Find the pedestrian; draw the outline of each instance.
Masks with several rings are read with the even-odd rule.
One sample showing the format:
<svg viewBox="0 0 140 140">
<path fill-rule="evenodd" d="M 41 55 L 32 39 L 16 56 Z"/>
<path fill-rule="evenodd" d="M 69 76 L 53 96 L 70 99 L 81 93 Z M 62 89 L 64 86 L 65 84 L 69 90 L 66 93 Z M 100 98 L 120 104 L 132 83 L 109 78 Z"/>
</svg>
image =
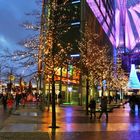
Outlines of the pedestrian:
<svg viewBox="0 0 140 140">
<path fill-rule="evenodd" d="M 90 119 L 92 119 L 92 112 L 94 114 L 94 118 L 96 118 L 96 102 L 93 97 L 92 97 L 89 104 L 90 112 Z"/>
<path fill-rule="evenodd" d="M 13 95 L 11 94 L 8 95 L 7 104 L 9 112 L 10 115 L 11 113 L 13 108 L 14 100 Z"/>
<path fill-rule="evenodd" d="M 140 96 L 138 94 L 136 97 L 136 103 L 138 107 L 138 111 L 140 114 Z"/>
<path fill-rule="evenodd" d="M 132 113 L 136 112 L 135 111 L 136 100 L 136 96 L 134 92 L 130 97 L 129 99 L 129 103 L 131 110 Z"/>
<path fill-rule="evenodd" d="M 113 100 L 113 98 L 110 94 L 109 96 L 109 104 L 111 104 Z"/>
<path fill-rule="evenodd" d="M 61 92 L 59 92 L 58 97 L 58 104 L 59 106 L 62 102 L 62 96 Z"/>
<path fill-rule="evenodd" d="M 7 94 L 5 93 L 4 92 L 2 98 L 3 110 L 6 111 L 7 109 Z"/>
<path fill-rule="evenodd" d="M 26 97 L 22 97 L 20 102 L 24 109 L 26 101 Z"/>
<path fill-rule="evenodd" d="M 107 106 L 107 97 L 103 96 L 101 98 L 101 103 L 100 108 L 101 106 L 101 111 L 99 117 L 99 121 L 100 119 L 101 118 L 103 113 L 107 114 L 106 115 L 106 121 L 108 121 L 108 117 Z"/>
</svg>

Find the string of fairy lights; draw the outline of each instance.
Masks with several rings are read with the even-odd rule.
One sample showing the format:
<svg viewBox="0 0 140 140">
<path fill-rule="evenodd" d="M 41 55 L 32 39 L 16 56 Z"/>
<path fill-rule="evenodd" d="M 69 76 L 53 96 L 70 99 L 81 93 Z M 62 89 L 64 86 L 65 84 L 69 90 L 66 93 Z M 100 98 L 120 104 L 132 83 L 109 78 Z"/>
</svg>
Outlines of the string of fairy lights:
<svg viewBox="0 0 140 140">
<path fill-rule="evenodd" d="M 90 81 L 91 85 L 94 84 L 95 86 L 95 84 L 102 87 L 103 85 L 103 81 L 106 80 L 106 86 L 107 90 L 119 90 L 121 89 L 126 90 L 126 87 L 128 82 L 128 78 L 126 75 L 125 71 L 122 69 L 120 64 L 118 62 L 117 65 L 117 69 L 114 68 L 113 58 L 110 56 L 109 55 L 109 48 L 107 45 L 101 46 L 95 43 L 94 35 L 91 33 L 90 32 L 86 26 L 85 27 L 85 32 L 82 39 L 79 43 L 79 48 L 81 55 L 81 62 L 85 69 L 82 69 L 83 74 L 85 74 Z M 97 37 L 96 39 L 98 39 Z"/>
<path fill-rule="evenodd" d="M 65 65 L 64 61 L 66 60 L 67 61 L 68 56 L 68 52 L 72 51 L 71 50 L 71 46 L 68 44 L 67 44 L 62 40 L 60 40 L 60 36 L 61 36 L 70 30 L 70 26 L 64 25 L 66 26 L 63 25 L 63 30 L 59 30 L 59 28 L 62 29 L 62 28 L 60 28 L 59 24 L 56 24 L 56 20 L 55 16 L 59 17 L 58 16 L 62 13 L 62 8 L 57 14 L 56 11 L 56 7 L 55 3 L 47 3 L 47 5 L 42 4 L 42 9 L 47 8 L 49 14 L 47 16 L 45 12 L 46 10 L 40 14 L 41 16 L 41 21 L 40 26 L 31 24 L 32 23 L 27 22 L 23 23 L 23 26 L 27 29 L 39 30 L 40 32 L 39 37 L 38 35 L 22 41 L 18 44 L 20 44 L 25 47 L 24 48 L 23 50 L 19 50 L 15 51 L 12 57 L 14 61 L 24 61 L 22 62 L 18 62 L 25 67 L 25 69 L 31 68 L 33 65 L 37 65 L 36 66 L 40 64 L 40 71 L 46 73 L 47 69 L 48 69 L 49 72 L 53 67 L 57 67 L 61 62 L 61 65 Z M 52 54 L 52 49 L 54 40 L 57 40 L 55 50 L 58 53 L 55 53 L 55 58 Z M 26 15 L 36 15 L 35 13 L 29 14 L 29 13 Z M 45 69 L 42 69 L 42 65 L 45 65 Z M 62 19 L 61 18 L 59 22 L 60 24 Z M 54 59 L 54 61 L 52 61 L 52 56 Z M 52 15 L 50 17 L 50 11 Z M 63 19 L 64 21 L 64 17 L 67 18 L 64 16 L 63 15 Z M 38 15 L 39 15 L 38 11 L 37 14 Z M 54 32 L 54 28 L 56 29 Z M 54 23 L 55 21 L 55 25 Z"/>
<path fill-rule="evenodd" d="M 43 5 L 42 4 L 43 8 L 47 8 L 48 16 L 44 11 L 40 14 L 42 18 L 41 21 L 40 26 L 38 25 L 33 25 L 25 22 L 23 26 L 27 29 L 32 29 L 40 31 L 40 34 L 38 35 L 22 41 L 19 43 L 24 46 L 23 50 L 19 50 L 15 51 L 12 55 L 12 59 L 15 61 L 19 61 L 20 65 L 24 67 L 27 69 L 33 67 L 39 68 L 41 73 L 45 74 L 47 75 L 52 73 L 49 72 L 54 70 L 57 71 L 57 69 L 53 69 L 55 68 L 59 68 L 61 66 L 66 66 L 70 60 L 69 55 L 71 51 L 72 47 L 71 44 L 65 44 L 64 40 L 60 40 L 60 36 L 61 36 L 70 30 L 71 27 L 67 25 L 63 24 L 63 30 L 60 30 L 60 26 L 63 20 L 64 21 L 68 21 L 67 17 L 64 13 L 58 22 L 58 20 L 55 19 L 60 16 L 62 12 L 66 10 L 64 7 L 61 7 L 59 12 L 57 14 L 56 11 L 56 7 L 57 9 L 56 3 L 47 3 L 47 5 Z M 123 70 L 119 71 L 113 69 L 113 63 L 108 55 L 108 48 L 106 45 L 102 46 L 95 44 L 95 40 L 99 39 L 97 34 L 91 34 L 88 29 L 85 29 L 85 32 L 82 39 L 79 41 L 80 59 L 84 69 L 81 69 L 82 74 L 83 73 L 90 79 L 91 83 L 98 84 L 102 85 L 102 81 L 106 79 L 108 88 L 115 88 L 120 89 L 120 87 L 125 87 L 128 78 L 126 76 Z M 34 71 L 32 76 L 34 77 L 38 76 L 38 71 L 36 68 L 36 72 Z M 75 15 L 74 17 L 71 19 L 75 19 Z M 56 24 L 56 20 L 58 23 L 59 24 Z M 73 14 L 77 15 L 77 13 Z M 32 14 L 33 15 L 36 13 Z"/>
</svg>

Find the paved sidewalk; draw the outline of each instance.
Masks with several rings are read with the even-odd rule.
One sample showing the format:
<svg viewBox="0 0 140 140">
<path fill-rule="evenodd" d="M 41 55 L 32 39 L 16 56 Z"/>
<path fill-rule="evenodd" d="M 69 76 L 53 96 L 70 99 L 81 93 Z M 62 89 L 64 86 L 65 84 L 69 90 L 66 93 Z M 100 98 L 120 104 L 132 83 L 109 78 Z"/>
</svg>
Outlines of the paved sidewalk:
<svg viewBox="0 0 140 140">
<path fill-rule="evenodd" d="M 0 130 L 3 126 L 3 122 L 9 117 L 9 115 L 5 110 L 4 112 L 3 107 L 4 106 L 0 105 Z"/>
<path fill-rule="evenodd" d="M 139 140 L 140 136 L 140 115 L 136 112 L 135 114 L 131 114 L 130 111 L 128 104 L 125 109 L 121 107 L 113 110 L 113 112 L 109 113 L 109 120 L 106 124 L 105 117 L 104 115 L 101 120 L 95 119 L 90 120 L 90 117 L 86 115 L 82 108 L 79 106 L 76 107 L 72 106 L 66 106 L 56 107 L 56 112 L 57 126 L 59 126 L 59 128 L 55 129 L 55 130 L 48 127 L 51 126 L 51 118 L 52 116 L 51 109 L 48 113 L 47 108 L 44 113 L 41 113 L 37 108 L 33 107 L 31 107 L 21 108 L 15 111 L 4 123 L 4 127 L 0 129 L 0 140 L 9 140 L 8 138 L 10 137 L 10 140 L 14 140 L 32 139 L 36 140 L 38 137 L 38 140 L 88 140 L 124 140 Z M 97 113 L 98 117 L 99 113 Z"/>
</svg>

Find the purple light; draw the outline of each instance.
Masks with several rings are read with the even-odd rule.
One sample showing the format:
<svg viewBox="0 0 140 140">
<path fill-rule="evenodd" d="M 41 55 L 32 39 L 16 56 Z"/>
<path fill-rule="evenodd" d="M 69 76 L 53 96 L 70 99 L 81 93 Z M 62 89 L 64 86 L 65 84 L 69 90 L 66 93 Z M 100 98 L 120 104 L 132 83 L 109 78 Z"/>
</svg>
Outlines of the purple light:
<svg viewBox="0 0 140 140">
<path fill-rule="evenodd" d="M 95 0 L 86 0 L 89 6 L 96 17 L 101 25 L 103 29 L 109 38 L 112 44 L 115 45 L 115 39 L 111 33 L 110 34 L 109 27 L 108 26 L 109 24 L 110 25 L 110 21 L 111 22 L 109 17 L 107 16 L 106 15 L 106 11 L 103 5 L 102 1 L 99 2 L 99 0 L 96 0 L 99 6 L 99 3 L 100 3 L 100 8 L 102 12 L 102 13 L 102 14 L 101 14 L 100 10 L 99 9 L 96 4 Z M 104 19 L 103 16 L 101 15 L 103 14 L 105 18 L 106 16 L 106 20 L 108 22 L 106 23 Z M 115 31 L 113 29 L 112 27 L 112 31 Z M 108 24 L 108 25 L 106 24 L 108 23 Z"/>
<path fill-rule="evenodd" d="M 132 16 L 134 23 L 135 23 L 137 32 L 139 37 L 140 37 L 140 22 L 139 17 L 133 9 L 132 6 L 129 10 Z M 139 6 L 139 8 L 140 8 L 140 7 Z"/>
<path fill-rule="evenodd" d="M 119 46 L 119 39 L 120 29 L 119 31 L 120 25 L 120 19 L 119 21 L 120 14 L 119 10 L 116 10 L 115 17 L 115 23 L 119 23 L 116 25 L 116 36 L 115 34 L 116 38 L 116 46 Z"/>
<path fill-rule="evenodd" d="M 115 45 L 117 47 L 125 47 L 129 49 L 127 50 L 133 50 L 139 41 L 140 39 L 140 2 L 135 0 L 135 4 L 133 0 L 115 0 L 114 3 L 115 7 L 114 12 L 115 10 L 114 20 L 115 24 L 114 27 L 109 27 L 108 24 L 109 26 L 111 22 L 108 16 L 107 17 L 106 12 L 102 2 L 104 0 L 96 0 L 97 2 L 96 4 L 95 0 L 86 0 L 89 6 L 96 17 L 101 25 L 103 29 L 108 36 L 113 46 Z M 100 11 L 98 7 L 99 4 L 101 9 L 102 13 Z M 104 16 L 106 17 L 106 21 L 105 20 L 103 17 Z M 113 20 L 113 16 L 112 18 L 111 20 Z M 111 34 L 112 32 L 113 34 L 113 35 Z M 107 24 L 106 22 L 107 21 Z"/>
<path fill-rule="evenodd" d="M 125 36 L 125 45 L 128 46 L 127 48 L 129 48 L 129 44 L 130 44 L 129 39 L 129 37 L 127 33 Z M 125 27 L 126 29 L 125 28 L 126 32 L 128 32 L 127 27 Z"/>
<path fill-rule="evenodd" d="M 138 4 L 134 7 L 132 8 L 139 13 L 140 13 L 140 4 Z"/>
<path fill-rule="evenodd" d="M 134 48 L 134 45 L 136 45 L 134 35 L 132 30 L 130 21 L 128 16 L 128 12 L 126 15 L 126 21 L 127 25 L 126 25 L 128 32 L 125 33 L 125 35 L 128 34 L 129 38 L 129 42 L 130 42 L 129 46 L 125 46 L 130 49 L 130 50 Z"/>
<path fill-rule="evenodd" d="M 120 20 L 120 24 L 119 27 L 115 28 L 118 29 L 115 31 L 117 32 L 118 30 L 119 29 L 121 33 L 117 34 L 119 33 L 116 33 L 116 47 L 121 47 L 125 45 L 125 47 L 129 49 L 130 50 L 134 49 L 136 45 L 138 42 L 135 40 L 140 40 L 140 28 L 138 27 L 140 24 L 140 19 L 138 15 L 139 12 L 140 14 L 140 4 L 137 4 L 132 6 L 132 0 L 117 0 L 116 2 L 116 6 L 115 13 L 120 13 L 118 19 Z M 116 22 L 115 25 L 118 26 L 118 21 L 114 21 Z M 125 42 L 123 44 L 119 42 Z M 122 33 L 125 32 L 124 34 Z M 137 13 L 136 11 L 137 9 Z M 132 24 L 133 23 L 135 24 Z M 137 34 L 139 35 L 136 35 Z M 118 44 L 119 43 L 119 46 Z"/>
</svg>

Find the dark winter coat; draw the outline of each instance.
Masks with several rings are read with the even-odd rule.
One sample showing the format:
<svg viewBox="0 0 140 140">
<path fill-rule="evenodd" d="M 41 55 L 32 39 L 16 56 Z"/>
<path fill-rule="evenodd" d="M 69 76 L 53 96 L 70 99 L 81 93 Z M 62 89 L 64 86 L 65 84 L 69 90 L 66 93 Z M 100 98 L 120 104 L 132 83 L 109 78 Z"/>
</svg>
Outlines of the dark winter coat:
<svg viewBox="0 0 140 140">
<path fill-rule="evenodd" d="M 96 106 L 96 101 L 93 99 L 92 98 L 89 104 L 89 107 L 92 108 L 94 108 L 95 110 Z"/>
</svg>

